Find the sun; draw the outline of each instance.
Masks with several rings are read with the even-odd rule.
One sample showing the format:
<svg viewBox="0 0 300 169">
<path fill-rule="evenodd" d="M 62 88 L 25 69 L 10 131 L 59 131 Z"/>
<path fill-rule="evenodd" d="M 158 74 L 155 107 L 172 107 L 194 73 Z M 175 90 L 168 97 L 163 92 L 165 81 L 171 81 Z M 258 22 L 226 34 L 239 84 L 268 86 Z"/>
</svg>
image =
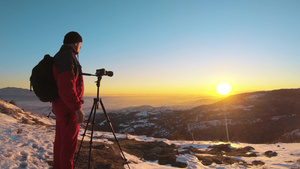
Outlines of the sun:
<svg viewBox="0 0 300 169">
<path fill-rule="evenodd" d="M 224 82 L 220 83 L 217 87 L 217 93 L 221 95 L 228 95 L 231 91 L 232 89 L 229 83 Z"/>
</svg>

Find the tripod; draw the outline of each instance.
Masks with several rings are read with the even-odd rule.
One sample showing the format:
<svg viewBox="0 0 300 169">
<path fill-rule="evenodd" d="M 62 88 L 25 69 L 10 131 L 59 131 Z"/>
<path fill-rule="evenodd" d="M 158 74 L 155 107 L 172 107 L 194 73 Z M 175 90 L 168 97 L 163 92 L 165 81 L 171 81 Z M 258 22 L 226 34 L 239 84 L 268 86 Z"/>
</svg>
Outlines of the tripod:
<svg viewBox="0 0 300 169">
<path fill-rule="evenodd" d="M 90 143 L 89 152 L 89 158 L 88 169 L 90 169 L 91 155 L 93 139 L 94 125 L 95 123 L 96 111 L 99 107 L 99 101 L 101 106 L 108 123 L 116 141 L 121 152 L 121 157 L 127 165 L 129 169 L 130 169 L 128 162 L 125 156 L 117 138 L 113 127 L 108 115 L 104 107 L 104 105 L 101 99 L 100 97 L 99 99 L 99 93 L 100 83 L 103 74 L 97 74 L 95 75 L 91 74 L 83 73 L 83 75 L 93 76 L 97 76 L 98 78 L 96 82 L 97 90 L 97 97 L 95 98 L 94 99 L 93 105 L 88 118 L 87 124 L 86 124 L 82 139 L 80 144 L 78 152 L 75 160 L 74 167 L 75 168 L 76 163 L 78 159 L 79 155 L 86 132 L 90 121 L 92 116 L 92 128 L 90 140 L 89 145 Z"/>
</svg>

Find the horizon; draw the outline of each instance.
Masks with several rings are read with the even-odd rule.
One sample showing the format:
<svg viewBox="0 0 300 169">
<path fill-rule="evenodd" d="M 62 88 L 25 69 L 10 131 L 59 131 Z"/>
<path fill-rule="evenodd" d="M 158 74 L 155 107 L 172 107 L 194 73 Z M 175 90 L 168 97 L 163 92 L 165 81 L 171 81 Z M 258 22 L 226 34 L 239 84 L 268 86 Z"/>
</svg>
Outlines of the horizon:
<svg viewBox="0 0 300 169">
<path fill-rule="evenodd" d="M 162 93 L 162 94 L 157 93 L 149 94 L 138 94 L 134 93 L 122 94 L 109 93 L 101 94 L 101 91 L 100 94 L 100 98 L 101 96 L 106 97 L 115 97 L 113 96 L 120 97 L 125 97 L 129 96 L 134 97 L 154 97 L 165 96 L 169 97 L 176 96 L 194 96 L 200 98 L 225 98 L 233 95 L 237 95 L 247 93 L 251 93 L 268 91 L 283 90 L 288 89 L 286 90 L 293 89 L 300 89 L 300 87 L 297 87 L 293 88 L 277 88 L 265 90 L 249 90 L 238 93 L 234 93 L 230 92 L 230 93 L 225 95 L 219 94 L 216 92 L 212 95 L 208 95 L 190 94 L 175 94 L 177 93 L 169 94 Z M 30 90 L 29 88 L 25 88 L 12 86 L 7 86 L 3 87 L 0 87 L 0 91 L 2 89 L 10 88 L 19 89 Z M 92 93 L 88 93 L 86 92 L 84 93 L 84 97 L 96 97 L 96 92 Z M 34 94 L 34 92 L 32 89 L 32 93 Z"/>
<path fill-rule="evenodd" d="M 298 88 L 282 88 L 280 89 L 268 90 L 254 91 L 250 91 L 241 93 L 225 95 L 217 95 L 213 96 L 209 95 L 185 95 L 175 94 L 169 95 L 163 94 L 141 95 L 136 94 L 122 95 L 109 94 L 107 95 L 101 95 L 98 97 L 102 98 L 103 102 L 105 105 L 106 109 L 111 110 L 117 110 L 130 107 L 150 106 L 155 107 L 170 107 L 178 109 L 188 109 L 203 105 L 210 105 L 227 98 L 233 96 L 246 93 L 250 93 L 270 91 L 279 90 L 283 90 L 300 89 Z M 10 101 L 12 100 L 16 101 L 20 104 L 26 103 L 31 100 L 27 100 L 23 97 L 17 98 L 15 92 L 13 95 L 9 94 L 3 94 L 1 91 L 0 96 L 7 96 L 4 98 L 0 98 L 6 100 Z M 85 103 L 83 104 L 83 108 L 86 112 L 90 109 L 93 103 L 93 98 L 95 98 L 96 94 L 86 95 L 85 93 L 84 98 Z M 1 88 L 0 87 L 0 91 L 7 88 L 13 89 L 30 90 L 25 88 L 9 87 Z M 45 106 L 49 106 L 52 105 L 48 102 L 42 102 L 35 98 L 37 102 Z M 35 95 L 32 90 L 30 97 Z M 18 96 L 23 96 L 24 92 Z M 15 97 L 8 97 L 13 96 Z"/>
<path fill-rule="evenodd" d="M 84 2 L 75 0 L 71 4 L 67 2 L 53 2 L 39 1 L 0 1 L 1 16 L 0 45 L 2 50 L 0 73 L 1 80 L 0 87 L 13 86 L 20 88 L 29 88 L 29 78 L 33 67 L 47 54 L 54 56 L 61 46 L 64 35 L 70 31 L 77 31 L 83 38 L 82 48 L 79 55 L 79 59 L 84 73 L 94 73 L 97 69 L 104 68 L 115 73 L 113 77 L 104 77 L 101 82 L 100 92 L 104 95 L 116 95 L 120 96 L 133 95 L 145 96 L 158 95 L 172 95 L 224 97 L 216 93 L 217 84 L 225 82 L 230 84 L 232 89 L 230 95 L 247 92 L 294 88 L 299 88 L 300 80 L 298 76 L 300 59 L 299 55 L 300 37 L 300 23 L 298 22 L 300 1 L 295 0 L 283 1 L 278 0 L 254 1 L 250 0 L 240 1 L 233 0 L 223 1 L 176 1 L 172 0 L 160 1 L 156 0 L 146 1 L 129 0 L 125 2 L 119 1 Z M 84 76 L 85 96 L 93 96 L 96 92 L 95 78 Z M 76 13 L 76 15 L 66 15 L 66 13 Z"/>
</svg>

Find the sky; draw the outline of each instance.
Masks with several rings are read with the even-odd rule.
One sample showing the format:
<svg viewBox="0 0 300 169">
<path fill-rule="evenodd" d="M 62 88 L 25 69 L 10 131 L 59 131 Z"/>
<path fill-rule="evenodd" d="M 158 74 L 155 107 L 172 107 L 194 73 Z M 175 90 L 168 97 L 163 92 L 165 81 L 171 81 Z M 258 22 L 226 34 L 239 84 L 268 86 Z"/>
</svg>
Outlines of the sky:
<svg viewBox="0 0 300 169">
<path fill-rule="evenodd" d="M 64 35 L 70 31 L 76 31 L 82 36 L 83 40 L 79 58 L 84 73 L 95 73 L 97 69 L 104 68 L 115 73 L 113 77 L 103 77 L 101 81 L 100 93 L 106 95 L 216 95 L 217 85 L 222 82 L 228 82 L 232 88 L 232 94 L 252 91 L 288 88 L 298 88 L 300 84 L 300 56 L 300 21 L 300 1 L 296 0 L 228 0 L 224 1 L 216 0 L 141 0 L 87 1 L 71 0 L 59 1 L 17 0 L 13 1 L 0 0 L 0 48 L 1 54 L 0 79 L 0 88 L 9 87 L 29 88 L 29 78 L 33 67 L 42 59 L 45 54 L 55 55 L 62 45 Z M 95 83 L 96 77 L 84 76 L 86 94 L 95 94 L 97 89 Z"/>
</svg>

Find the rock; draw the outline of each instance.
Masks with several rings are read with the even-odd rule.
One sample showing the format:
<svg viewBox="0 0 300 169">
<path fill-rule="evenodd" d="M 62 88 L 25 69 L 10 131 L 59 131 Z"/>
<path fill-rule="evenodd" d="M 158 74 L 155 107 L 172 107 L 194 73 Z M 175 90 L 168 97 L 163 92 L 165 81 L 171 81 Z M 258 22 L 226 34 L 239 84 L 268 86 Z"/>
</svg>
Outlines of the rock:
<svg viewBox="0 0 300 169">
<path fill-rule="evenodd" d="M 243 149 L 247 151 L 251 151 L 256 150 L 251 146 L 247 146 L 243 148 Z"/>
<path fill-rule="evenodd" d="M 265 163 L 259 160 L 256 160 L 251 163 L 254 165 L 264 165 Z"/>
<path fill-rule="evenodd" d="M 173 166 L 181 168 L 186 168 L 187 166 L 187 164 L 183 162 L 181 162 L 175 161 L 177 162 L 170 164 Z"/>
<path fill-rule="evenodd" d="M 220 152 L 224 152 L 222 151 L 227 152 L 231 152 L 232 149 L 230 148 L 230 144 L 221 144 L 219 145 L 215 145 L 207 147 L 209 148 L 213 148 L 209 151 L 211 152 L 215 152 L 217 153 Z"/>
<path fill-rule="evenodd" d="M 270 158 L 278 155 L 276 152 L 271 151 L 267 151 L 263 154 L 266 156 Z"/>
<path fill-rule="evenodd" d="M 21 134 L 22 133 L 22 129 L 18 129 L 17 132 L 17 134 Z"/>
</svg>

